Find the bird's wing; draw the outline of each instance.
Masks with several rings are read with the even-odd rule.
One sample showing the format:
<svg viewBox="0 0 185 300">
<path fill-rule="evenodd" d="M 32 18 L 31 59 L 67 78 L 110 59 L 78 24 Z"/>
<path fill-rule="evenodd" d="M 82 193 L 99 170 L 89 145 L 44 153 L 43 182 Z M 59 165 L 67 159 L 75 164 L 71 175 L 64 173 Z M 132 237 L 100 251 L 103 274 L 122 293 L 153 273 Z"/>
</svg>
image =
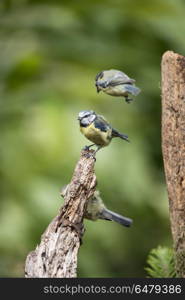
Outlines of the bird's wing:
<svg viewBox="0 0 185 300">
<path fill-rule="evenodd" d="M 109 123 L 105 120 L 103 116 L 99 115 L 98 115 L 94 122 L 94 126 L 102 131 L 106 132 L 111 129 L 111 127 Z"/>
<path fill-rule="evenodd" d="M 116 72 L 114 76 L 110 76 L 110 85 L 113 86 L 123 84 L 132 84 L 136 81 L 133 79 L 132 79 L 129 77 L 124 73 L 120 71 Z"/>
<path fill-rule="evenodd" d="M 141 92 L 140 88 L 139 88 L 134 85 L 129 84 L 125 84 L 124 87 L 125 90 L 129 93 L 135 96 L 136 96 Z"/>
</svg>

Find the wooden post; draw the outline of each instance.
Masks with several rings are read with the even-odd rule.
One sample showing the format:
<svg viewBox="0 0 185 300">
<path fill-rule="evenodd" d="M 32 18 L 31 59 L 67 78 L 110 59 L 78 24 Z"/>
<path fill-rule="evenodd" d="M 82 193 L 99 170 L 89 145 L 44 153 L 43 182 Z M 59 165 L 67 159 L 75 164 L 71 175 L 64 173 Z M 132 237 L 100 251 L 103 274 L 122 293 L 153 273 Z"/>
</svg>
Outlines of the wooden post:
<svg viewBox="0 0 185 300">
<path fill-rule="evenodd" d="M 170 51 L 168 51 L 163 55 L 162 62 L 162 146 L 164 165 L 169 201 L 170 216 L 172 233 L 174 244 L 177 276 L 185 278 L 185 57 Z"/>
<path fill-rule="evenodd" d="M 77 258 L 78 252 L 81 242 L 81 238 L 84 232 L 83 223 L 83 216 L 85 211 L 88 198 L 94 194 L 96 183 L 96 178 L 94 172 L 94 165 L 95 161 L 93 157 L 87 157 L 88 151 L 82 150 L 81 156 L 76 166 L 71 182 L 68 186 L 67 191 L 64 196 L 64 204 L 60 211 L 59 215 L 55 217 L 41 237 L 40 245 L 36 247 L 36 249 L 28 254 L 25 265 L 25 277 L 29 278 L 42 277 L 72 278 L 77 276 Z"/>
</svg>

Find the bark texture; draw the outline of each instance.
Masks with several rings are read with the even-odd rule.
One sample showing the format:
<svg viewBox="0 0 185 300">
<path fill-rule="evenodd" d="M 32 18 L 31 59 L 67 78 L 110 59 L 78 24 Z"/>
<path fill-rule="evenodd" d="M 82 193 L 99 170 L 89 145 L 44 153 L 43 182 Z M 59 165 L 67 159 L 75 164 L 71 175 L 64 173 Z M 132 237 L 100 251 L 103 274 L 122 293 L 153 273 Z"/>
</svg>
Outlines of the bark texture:
<svg viewBox="0 0 185 300">
<path fill-rule="evenodd" d="M 88 198 L 94 194 L 96 183 L 96 178 L 94 172 L 94 165 L 95 161 L 93 157 L 86 157 L 89 153 L 88 151 L 82 150 L 80 159 L 77 164 L 71 181 L 64 196 L 64 204 L 60 210 L 59 214 L 52 221 L 42 235 L 40 245 L 37 246 L 36 249 L 28 254 L 25 265 L 25 277 L 29 278 L 42 277 L 72 278 L 77 276 L 77 257 L 79 248 L 81 243 L 81 239 L 84 232 L 83 220 Z"/>
<path fill-rule="evenodd" d="M 178 277 L 185 277 L 185 57 L 167 50 L 167 52 L 163 54 L 162 63 L 162 146 L 164 165 L 169 201 L 171 227 L 174 244 L 176 264 L 176 269 Z"/>
</svg>

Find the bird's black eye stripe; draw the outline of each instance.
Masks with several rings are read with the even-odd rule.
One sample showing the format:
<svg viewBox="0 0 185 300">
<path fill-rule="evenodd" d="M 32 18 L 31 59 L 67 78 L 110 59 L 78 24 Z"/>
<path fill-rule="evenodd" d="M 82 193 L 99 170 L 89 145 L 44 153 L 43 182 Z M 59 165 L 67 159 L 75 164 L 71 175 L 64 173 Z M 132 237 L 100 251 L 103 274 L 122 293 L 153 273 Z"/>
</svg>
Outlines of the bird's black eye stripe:
<svg viewBox="0 0 185 300">
<path fill-rule="evenodd" d="M 100 80 L 103 76 L 103 72 L 100 72 L 96 75 L 95 80 L 96 82 L 100 77 Z"/>
<path fill-rule="evenodd" d="M 90 116 L 90 115 L 91 114 L 87 113 L 83 115 L 82 118 L 86 118 Z"/>
</svg>

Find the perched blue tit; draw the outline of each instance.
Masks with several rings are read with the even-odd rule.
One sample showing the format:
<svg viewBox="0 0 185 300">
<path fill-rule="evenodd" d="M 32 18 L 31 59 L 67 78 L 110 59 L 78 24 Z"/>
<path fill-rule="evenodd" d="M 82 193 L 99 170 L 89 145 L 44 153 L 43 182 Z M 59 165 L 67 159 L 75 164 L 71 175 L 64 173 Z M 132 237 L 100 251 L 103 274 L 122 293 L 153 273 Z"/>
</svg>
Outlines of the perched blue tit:
<svg viewBox="0 0 185 300">
<path fill-rule="evenodd" d="M 101 72 L 97 74 L 95 79 L 95 83 L 97 90 L 98 94 L 101 90 L 102 91 L 109 95 L 114 96 L 119 96 L 117 97 L 123 96 L 128 104 L 129 103 L 134 99 L 129 98 L 129 95 L 137 96 L 140 92 L 140 89 L 134 85 L 135 81 L 135 80 L 130 78 L 124 73 L 118 70 L 110 69 L 112 70 L 106 70 Z"/>
<path fill-rule="evenodd" d="M 102 197 L 101 199 L 99 191 L 96 190 L 93 195 L 88 199 L 87 206 L 84 217 L 87 219 L 94 221 L 101 219 L 112 221 L 114 221 L 122 225 L 127 227 L 131 226 L 132 222 L 132 219 L 122 216 L 118 214 L 107 209 L 103 202 Z M 61 192 L 61 196 L 64 197 L 67 195 L 68 187 L 68 185 L 66 185 L 62 188 Z"/>
<path fill-rule="evenodd" d="M 89 149 L 91 147 L 95 145 L 97 146 L 97 150 L 94 152 L 94 156 L 98 150 L 103 147 L 108 146 L 111 141 L 113 137 L 118 137 L 128 142 L 129 142 L 128 137 L 127 135 L 118 132 L 118 131 L 111 127 L 111 125 L 105 120 L 103 116 L 97 115 L 94 111 L 90 110 L 86 110 L 79 112 L 78 118 L 80 125 L 80 130 L 85 137 L 94 143 L 94 144 L 85 147 L 85 149 Z"/>
<path fill-rule="evenodd" d="M 99 219 L 109 220 L 110 221 L 114 221 L 124 226 L 129 227 L 130 227 L 132 223 L 132 219 L 122 216 L 112 211 L 107 209 L 103 202 L 102 197 L 101 199 L 99 191 L 95 191 L 93 196 L 89 198 L 86 210 L 85 217 L 85 218 L 95 221 Z"/>
</svg>

